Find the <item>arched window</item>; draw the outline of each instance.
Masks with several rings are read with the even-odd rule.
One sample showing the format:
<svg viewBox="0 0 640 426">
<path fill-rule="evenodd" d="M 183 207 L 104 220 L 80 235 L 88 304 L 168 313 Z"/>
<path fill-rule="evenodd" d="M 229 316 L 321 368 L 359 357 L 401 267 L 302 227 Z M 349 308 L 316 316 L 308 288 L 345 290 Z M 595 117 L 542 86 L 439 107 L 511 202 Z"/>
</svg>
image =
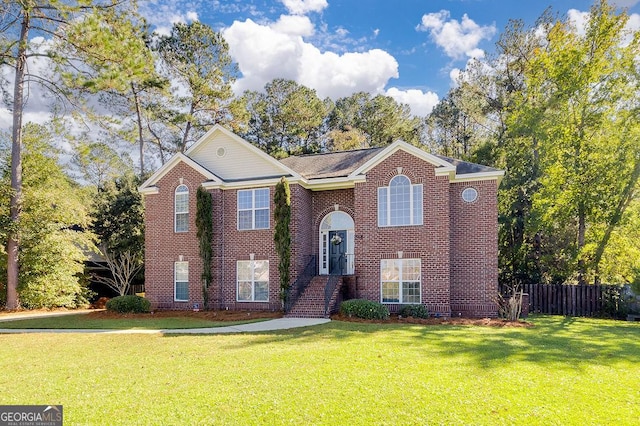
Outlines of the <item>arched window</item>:
<svg viewBox="0 0 640 426">
<path fill-rule="evenodd" d="M 175 193 L 174 207 L 175 217 L 175 232 L 188 232 L 189 218 L 189 190 L 187 186 L 182 184 L 176 188 Z"/>
<path fill-rule="evenodd" d="M 423 221 L 423 208 L 422 204 L 423 194 L 423 188 L 422 184 L 418 184 L 412 185 L 410 179 L 404 175 L 396 175 L 390 182 L 388 187 L 378 187 L 378 226 L 383 227 L 391 226 L 422 225 Z"/>
</svg>

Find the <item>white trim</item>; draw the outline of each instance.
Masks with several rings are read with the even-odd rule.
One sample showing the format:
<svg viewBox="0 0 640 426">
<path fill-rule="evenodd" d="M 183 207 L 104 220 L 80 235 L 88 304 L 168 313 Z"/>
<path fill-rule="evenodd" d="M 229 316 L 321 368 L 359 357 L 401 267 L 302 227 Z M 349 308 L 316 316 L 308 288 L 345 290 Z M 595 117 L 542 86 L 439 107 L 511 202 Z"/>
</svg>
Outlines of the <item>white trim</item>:
<svg viewBox="0 0 640 426">
<path fill-rule="evenodd" d="M 218 177 L 205 168 L 200 165 L 184 154 L 180 153 L 177 153 L 166 163 L 161 167 L 141 185 L 138 188 L 139 192 L 148 194 L 157 193 L 158 189 L 155 185 L 158 181 L 177 165 L 179 162 L 183 162 L 204 176 L 209 180 L 217 182 L 222 182 Z"/>
<path fill-rule="evenodd" d="M 435 166 L 436 166 L 436 175 L 449 175 L 452 171 L 455 175 L 455 166 L 421 149 L 407 143 L 401 140 L 397 140 L 366 162 L 348 176 L 356 176 L 361 174 L 365 174 L 370 170 L 379 164 L 388 157 L 399 150 L 402 150 L 419 158 Z"/>
<path fill-rule="evenodd" d="M 269 187 L 260 187 L 262 188 L 257 188 L 238 190 L 236 194 L 236 210 L 237 214 L 236 219 L 238 231 L 242 231 L 259 230 L 270 229 L 271 209 L 271 192 Z M 260 190 L 264 190 L 268 192 L 267 199 L 267 208 L 263 207 L 258 209 L 256 207 L 256 191 Z M 266 210 L 268 214 L 267 223 L 267 227 L 256 227 L 256 212 L 259 210 Z M 240 228 L 240 211 L 251 211 L 251 228 Z M 251 209 L 246 208 L 242 209 L 240 207 L 240 193 L 250 191 L 251 191 Z"/>
<path fill-rule="evenodd" d="M 189 188 L 186 184 L 180 183 L 174 190 L 174 233 L 185 233 L 189 231 L 189 202 L 190 192 Z M 186 195 L 186 211 L 182 211 L 178 212 L 177 209 L 178 204 L 177 199 L 178 195 Z M 186 229 L 184 230 L 177 230 L 178 221 L 177 219 L 179 214 L 187 216 Z M 182 191 L 178 192 L 178 188 L 182 187 L 186 188 L 186 191 Z"/>
<path fill-rule="evenodd" d="M 330 231 L 346 231 L 347 236 L 344 242 L 346 245 L 345 255 L 347 256 L 347 267 L 344 275 L 351 275 L 355 273 L 355 222 L 352 216 L 347 212 L 339 210 L 335 210 L 327 214 L 321 221 L 318 228 L 319 236 L 318 242 L 319 242 L 318 270 L 320 275 L 329 275 L 329 255 L 331 242 L 329 240 L 328 235 Z M 349 217 L 353 226 L 349 227 L 331 227 L 331 229 L 322 229 L 323 225 L 328 218 L 336 214 L 343 214 Z"/>
<path fill-rule="evenodd" d="M 267 300 L 255 300 L 255 286 L 256 282 L 255 271 L 255 264 L 258 262 L 266 262 L 267 273 L 269 274 L 270 270 L 269 259 L 260 259 L 256 260 L 253 259 L 249 260 L 236 260 L 236 302 L 257 303 L 262 303 L 269 302 L 270 296 L 270 279 L 271 278 L 267 277 Z M 249 281 L 251 284 L 251 300 L 243 300 L 239 299 L 239 288 L 240 282 L 238 274 L 239 268 L 240 263 L 244 263 L 249 262 L 250 272 L 251 277 Z"/>
<path fill-rule="evenodd" d="M 479 181 L 496 180 L 499 182 L 501 181 L 505 173 L 503 170 L 495 170 L 497 171 L 486 172 L 472 173 L 457 175 L 455 177 L 452 181 L 452 183 Z"/>
<path fill-rule="evenodd" d="M 387 186 L 378 187 L 376 192 L 377 198 L 376 209 L 377 207 L 377 224 L 379 228 L 406 226 L 422 226 L 424 223 L 424 184 L 414 184 L 409 177 L 403 174 L 398 174 L 392 178 Z M 391 218 L 392 205 L 391 194 L 391 183 L 400 176 L 405 177 L 409 183 L 409 223 L 397 224 L 391 224 Z M 415 211 L 416 205 L 414 197 L 415 196 L 414 189 L 420 187 L 421 198 L 420 201 L 420 210 L 421 214 L 419 218 L 415 218 Z M 381 224 L 380 210 L 380 195 L 381 189 L 385 194 L 385 220 L 384 224 Z"/>
<path fill-rule="evenodd" d="M 333 178 L 313 179 L 307 179 L 300 177 L 286 177 L 289 184 L 299 184 L 304 188 L 314 191 L 318 191 L 340 189 L 347 189 L 354 188 L 356 183 L 366 182 L 366 176 L 360 175 L 361 176 Z M 233 182 L 217 181 L 210 181 L 204 182 L 200 185 L 206 189 L 245 189 L 269 186 L 274 186 L 281 181 L 281 177 L 273 178 L 245 180 Z"/>
<path fill-rule="evenodd" d="M 398 305 L 405 304 L 422 304 L 422 260 L 419 258 L 399 258 L 397 259 L 380 259 L 380 300 L 381 303 Z M 419 302 L 406 302 L 403 297 L 402 285 L 404 281 L 403 278 L 403 269 L 402 264 L 409 261 L 417 261 L 420 268 L 418 284 L 419 296 Z M 382 263 L 385 262 L 399 262 L 398 271 L 399 275 L 397 281 L 391 280 L 383 281 L 383 274 Z M 398 283 L 398 302 L 394 302 L 384 301 L 383 288 L 384 282 Z M 409 282 L 416 282 L 414 281 L 406 281 Z"/>
<path fill-rule="evenodd" d="M 189 263 L 188 261 L 184 261 L 180 260 L 182 261 L 175 261 L 174 264 L 174 286 L 173 284 L 174 292 L 174 301 L 177 302 L 188 302 L 189 300 L 189 279 L 188 281 L 189 275 Z M 177 264 L 180 264 L 178 263 L 185 264 L 186 264 L 187 272 L 187 282 L 186 280 L 187 288 L 187 299 L 177 299 Z M 184 283 L 186 281 L 179 281 L 180 283 Z"/>
</svg>

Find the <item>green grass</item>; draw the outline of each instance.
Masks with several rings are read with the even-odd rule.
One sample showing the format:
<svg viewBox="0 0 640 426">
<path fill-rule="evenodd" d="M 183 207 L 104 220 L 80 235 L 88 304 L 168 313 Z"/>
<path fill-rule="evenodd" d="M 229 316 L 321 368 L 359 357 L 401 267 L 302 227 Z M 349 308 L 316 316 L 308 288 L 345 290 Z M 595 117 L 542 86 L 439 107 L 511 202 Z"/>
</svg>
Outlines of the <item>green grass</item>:
<svg viewBox="0 0 640 426">
<path fill-rule="evenodd" d="M 534 318 L 535 328 L 499 328 L 334 322 L 310 328 L 251 334 L 213 335 L 112 335 L 58 334 L 0 335 L 0 390 L 0 404 L 63 404 L 66 424 L 154 424 L 163 425 L 226 424 L 436 425 L 443 424 L 514 425 L 552 425 L 637 424 L 640 414 L 640 325 L 636 323 L 540 316 Z"/>
<path fill-rule="evenodd" d="M 134 313 L 126 318 L 91 318 L 85 314 L 71 315 L 26 319 L 12 321 L 0 322 L 0 328 L 13 329 L 156 329 L 154 330 L 165 329 L 204 328 L 227 326 L 263 321 L 265 319 L 254 319 L 239 321 L 213 321 L 189 317 L 165 317 L 151 318 L 147 316 L 136 317 Z"/>
</svg>

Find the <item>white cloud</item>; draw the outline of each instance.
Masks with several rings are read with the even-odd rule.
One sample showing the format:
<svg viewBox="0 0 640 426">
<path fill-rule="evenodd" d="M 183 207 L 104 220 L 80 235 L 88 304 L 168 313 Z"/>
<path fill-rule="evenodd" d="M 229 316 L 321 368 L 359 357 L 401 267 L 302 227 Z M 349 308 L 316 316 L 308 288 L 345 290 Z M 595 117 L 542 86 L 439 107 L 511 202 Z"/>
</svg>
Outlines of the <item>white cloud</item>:
<svg viewBox="0 0 640 426">
<path fill-rule="evenodd" d="M 329 97 L 334 99 L 350 95 L 354 92 L 361 91 L 372 93 L 383 93 L 389 78 L 398 78 L 398 62 L 384 50 L 374 49 L 364 52 L 338 54 L 331 52 L 321 52 L 317 47 L 303 40 L 301 31 L 284 31 L 282 27 L 283 17 L 271 26 L 258 24 L 249 19 L 243 22 L 236 21 L 222 32 L 230 47 L 230 54 L 237 63 L 243 76 L 237 80 L 234 89 L 236 93 L 241 93 L 245 90 L 262 90 L 265 84 L 276 78 L 292 79 L 303 85 L 315 89 L 320 98 Z M 299 24 L 298 28 L 304 28 L 308 32 L 308 27 Z"/>
<path fill-rule="evenodd" d="M 461 59 L 465 57 L 478 57 L 479 53 L 478 45 L 483 40 L 488 40 L 496 33 L 496 29 L 495 25 L 485 26 L 481 26 L 476 23 L 465 14 L 460 22 L 454 19 L 450 19 L 450 12 L 446 10 L 441 10 L 440 12 L 432 13 L 423 15 L 421 22 L 415 29 L 421 31 L 428 32 L 435 43 L 444 50 L 447 55 L 453 59 Z"/>
<path fill-rule="evenodd" d="M 278 21 L 270 27 L 275 33 L 287 34 L 293 36 L 310 36 L 314 34 L 314 27 L 309 18 L 305 16 L 286 15 L 282 15 Z"/>
<path fill-rule="evenodd" d="M 197 12 L 193 11 L 188 11 L 185 16 L 187 21 L 194 22 L 195 22 L 199 21 L 199 17 Z"/>
<path fill-rule="evenodd" d="M 589 12 L 585 12 L 574 9 L 570 9 L 567 13 L 567 17 L 569 22 L 574 26 L 576 30 L 579 35 L 585 35 L 586 31 L 586 27 L 588 22 L 589 16 Z"/>
<path fill-rule="evenodd" d="M 423 92 L 417 89 L 402 90 L 392 87 L 386 91 L 386 95 L 391 97 L 399 103 L 407 104 L 410 106 L 412 114 L 423 117 L 428 115 L 439 101 L 439 98 L 437 94 L 433 92 Z"/>
<path fill-rule="evenodd" d="M 306 14 L 310 12 L 320 12 L 325 9 L 328 5 L 327 0 L 281 0 L 283 4 L 291 14 L 298 15 L 302 15 Z"/>
</svg>

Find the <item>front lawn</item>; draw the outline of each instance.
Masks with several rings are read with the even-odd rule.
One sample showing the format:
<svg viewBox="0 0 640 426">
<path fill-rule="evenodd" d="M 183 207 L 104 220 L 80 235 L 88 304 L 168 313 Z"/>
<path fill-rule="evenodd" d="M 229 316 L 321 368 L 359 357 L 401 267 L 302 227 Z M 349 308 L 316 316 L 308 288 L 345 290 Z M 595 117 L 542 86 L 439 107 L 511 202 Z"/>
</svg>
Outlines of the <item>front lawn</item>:
<svg viewBox="0 0 640 426">
<path fill-rule="evenodd" d="M 460 424 L 577 424 L 637 424 L 640 413 L 640 323 L 542 316 L 533 318 L 534 328 L 499 328 L 472 326 L 352 323 L 335 321 L 316 327 L 250 334 L 216 335 L 114 335 L 56 334 L 0 335 L 0 400 L 0 404 L 63 404 L 66 424 L 296 424 L 387 424 L 391 425 Z"/>
<path fill-rule="evenodd" d="M 0 321 L 0 328 L 15 329 L 141 329 L 153 330 L 219 327 L 250 323 L 280 317 L 281 313 L 241 312 L 230 312 L 224 311 L 220 312 L 208 311 L 193 312 L 187 311 L 162 311 L 151 314 L 120 314 L 107 311 L 94 312 L 51 317 L 43 317 L 27 319 L 17 319 L 13 321 Z"/>
</svg>

